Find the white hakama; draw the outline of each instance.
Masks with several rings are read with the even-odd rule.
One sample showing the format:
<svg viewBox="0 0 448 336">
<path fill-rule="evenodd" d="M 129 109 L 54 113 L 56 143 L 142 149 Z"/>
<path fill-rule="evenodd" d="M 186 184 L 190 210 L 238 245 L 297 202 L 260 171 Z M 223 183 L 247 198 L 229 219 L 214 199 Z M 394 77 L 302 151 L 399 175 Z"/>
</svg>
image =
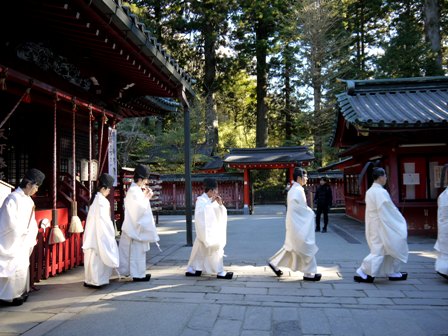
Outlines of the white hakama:
<svg viewBox="0 0 448 336">
<path fill-rule="evenodd" d="M 286 231 L 284 246 L 269 259 L 269 263 L 277 268 L 282 266 L 290 268 L 293 271 L 299 271 L 308 274 L 317 273 L 317 265 L 315 256 L 318 251 L 318 248 L 315 242 L 315 212 L 307 205 L 305 193 L 303 187 L 295 181 L 288 192 L 287 198 Z"/>
<path fill-rule="evenodd" d="M 134 278 L 144 278 L 146 275 L 146 252 L 150 250 L 150 243 L 157 243 L 159 240 L 149 199 L 144 194 L 141 188 L 133 181 L 128 190 L 124 201 L 125 213 L 119 243 L 119 256 L 120 258 L 118 271 L 121 275 L 130 276 Z"/>
<path fill-rule="evenodd" d="M 188 262 L 188 272 L 202 271 L 207 274 L 218 273 L 222 273 L 224 270 L 223 264 L 224 248 L 226 244 L 227 224 L 227 210 L 224 205 L 220 205 L 216 202 L 212 202 L 206 193 L 204 193 L 197 198 L 194 216 L 196 237 L 192 249 L 190 258 Z"/>
<path fill-rule="evenodd" d="M 370 249 L 370 253 L 362 262 L 359 270 L 372 277 L 381 276 L 388 276 L 399 273 L 401 265 L 407 262 L 408 256 L 407 231 L 407 223 L 402 215 L 393 203 L 387 191 L 379 184 L 374 182 L 366 193 L 365 233 L 367 242 Z"/>
<path fill-rule="evenodd" d="M 0 300 L 11 301 L 16 298 L 20 297 L 29 291 L 29 258 L 36 243 L 38 228 L 34 212 L 34 203 L 31 197 L 26 195 L 20 187 L 7 196 L 0 210 Z"/>
<path fill-rule="evenodd" d="M 443 275 L 448 276 L 448 187 L 438 196 L 438 218 L 438 229 L 437 240 L 434 247 L 437 252 L 437 258 L 435 264 L 435 270 Z"/>
<path fill-rule="evenodd" d="M 119 266 L 119 258 L 118 247 L 115 238 L 115 229 L 111 218 L 110 207 L 110 203 L 107 198 L 98 191 L 94 200 L 89 209 L 83 239 L 84 264 L 85 276 L 85 283 L 90 285 L 99 286 L 108 284 L 113 270 Z"/>
</svg>

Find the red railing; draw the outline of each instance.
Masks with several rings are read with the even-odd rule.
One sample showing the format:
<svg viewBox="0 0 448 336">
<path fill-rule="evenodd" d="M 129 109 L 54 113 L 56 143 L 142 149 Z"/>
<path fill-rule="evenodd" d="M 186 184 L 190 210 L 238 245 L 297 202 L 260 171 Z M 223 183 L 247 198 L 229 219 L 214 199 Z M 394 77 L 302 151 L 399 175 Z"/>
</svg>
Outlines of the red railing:
<svg viewBox="0 0 448 336">
<path fill-rule="evenodd" d="M 68 232 L 69 223 L 68 216 L 68 208 L 57 209 L 57 223 L 66 238 L 65 242 L 49 245 L 49 239 L 51 232 L 51 227 L 45 229 L 39 228 L 37 239 L 37 243 L 30 257 L 30 280 L 31 284 L 66 271 L 82 264 L 83 262 L 82 242 L 83 234 L 79 233 L 72 234 Z M 52 223 L 52 210 L 40 210 L 36 212 L 36 218 L 38 225 L 45 217 Z M 85 225 L 84 220 L 81 224 Z"/>
</svg>

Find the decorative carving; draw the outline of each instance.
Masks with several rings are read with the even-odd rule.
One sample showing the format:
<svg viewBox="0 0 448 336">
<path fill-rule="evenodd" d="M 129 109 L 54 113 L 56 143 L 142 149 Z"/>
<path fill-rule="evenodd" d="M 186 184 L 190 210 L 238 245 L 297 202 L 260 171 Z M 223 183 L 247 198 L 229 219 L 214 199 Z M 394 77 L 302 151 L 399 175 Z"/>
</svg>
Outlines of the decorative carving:
<svg viewBox="0 0 448 336">
<path fill-rule="evenodd" d="M 56 54 L 41 42 L 25 42 L 17 47 L 17 56 L 21 59 L 33 63 L 45 71 L 52 71 L 71 83 L 76 85 L 87 91 L 91 88 L 92 84 L 91 79 L 82 78 L 80 71 L 76 66 L 70 63 L 67 58 Z"/>
</svg>

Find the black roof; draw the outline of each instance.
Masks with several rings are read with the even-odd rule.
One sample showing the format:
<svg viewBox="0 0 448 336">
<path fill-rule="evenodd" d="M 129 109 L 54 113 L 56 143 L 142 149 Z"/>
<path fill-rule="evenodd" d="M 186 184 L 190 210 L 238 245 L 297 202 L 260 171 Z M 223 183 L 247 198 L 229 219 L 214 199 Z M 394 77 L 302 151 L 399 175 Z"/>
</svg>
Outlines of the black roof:
<svg viewBox="0 0 448 336">
<path fill-rule="evenodd" d="M 438 125 L 442 124 L 446 125 L 448 120 L 448 76 L 436 76 L 434 77 L 424 77 L 369 80 L 346 80 L 347 90 L 337 96 L 338 109 L 348 122 L 365 127 L 412 127 Z"/>
<path fill-rule="evenodd" d="M 229 154 L 224 158 L 224 162 L 228 164 L 232 164 L 244 163 L 248 164 L 253 163 L 298 163 L 304 161 L 310 161 L 315 159 L 314 155 L 310 153 L 308 147 L 304 146 L 296 146 L 294 147 L 282 147 L 270 148 L 266 147 L 254 148 L 247 148 L 231 149 Z"/>
</svg>

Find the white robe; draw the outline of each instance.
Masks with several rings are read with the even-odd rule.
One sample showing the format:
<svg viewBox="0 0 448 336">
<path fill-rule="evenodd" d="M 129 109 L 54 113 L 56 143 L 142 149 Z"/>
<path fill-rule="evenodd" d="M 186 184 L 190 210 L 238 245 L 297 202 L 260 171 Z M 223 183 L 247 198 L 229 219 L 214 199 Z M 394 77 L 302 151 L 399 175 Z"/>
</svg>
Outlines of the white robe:
<svg viewBox="0 0 448 336">
<path fill-rule="evenodd" d="M 119 259 L 118 246 L 115 237 L 115 230 L 110 213 L 110 203 L 108 199 L 98 191 L 93 202 L 89 208 L 83 239 L 84 264 L 85 276 L 85 283 L 97 286 L 108 284 L 113 270 L 119 266 Z"/>
<path fill-rule="evenodd" d="M 146 252 L 149 251 L 151 242 L 158 242 L 159 238 L 155 224 L 153 215 L 149 199 L 145 196 L 142 190 L 137 184 L 133 182 L 127 192 L 124 201 L 125 212 L 124 219 L 121 230 L 121 234 L 119 242 L 119 273 L 123 275 L 138 278 L 142 278 L 146 276 Z"/>
<path fill-rule="evenodd" d="M 287 267 L 294 271 L 300 271 L 304 273 L 317 273 L 317 265 L 315 256 L 318 251 L 318 248 L 315 242 L 315 213 L 307 204 L 304 188 L 298 183 L 294 182 L 287 194 L 286 232 L 284 245 L 276 254 L 269 259 L 269 262 L 276 267 L 282 266 Z"/>
<path fill-rule="evenodd" d="M 10 301 L 21 296 L 29 291 L 29 258 L 36 243 L 36 239 L 38 231 L 38 226 L 35 218 L 34 207 L 34 203 L 31 197 L 26 195 L 20 187 L 7 196 L 0 210 L 0 299 Z"/>
<path fill-rule="evenodd" d="M 226 244 L 227 226 L 227 210 L 224 205 L 220 205 L 216 202 L 212 202 L 206 193 L 203 193 L 196 201 L 194 217 L 196 237 L 192 249 L 190 258 L 188 262 L 189 269 L 200 270 L 208 274 L 224 272 L 223 262 L 224 252 L 224 248 Z"/>
<path fill-rule="evenodd" d="M 378 276 L 387 276 L 391 274 L 399 272 L 401 264 L 407 262 L 408 256 L 407 231 L 407 224 L 404 218 L 392 201 L 388 192 L 379 184 L 374 182 L 366 193 L 365 228 L 366 239 L 371 252 L 362 262 L 360 269 L 365 273 L 373 277 Z"/>
<path fill-rule="evenodd" d="M 440 273 L 448 275 L 448 187 L 438 196 L 438 213 L 437 211 L 438 229 L 437 240 L 434 247 L 438 254 L 435 264 L 435 270 Z"/>
</svg>

